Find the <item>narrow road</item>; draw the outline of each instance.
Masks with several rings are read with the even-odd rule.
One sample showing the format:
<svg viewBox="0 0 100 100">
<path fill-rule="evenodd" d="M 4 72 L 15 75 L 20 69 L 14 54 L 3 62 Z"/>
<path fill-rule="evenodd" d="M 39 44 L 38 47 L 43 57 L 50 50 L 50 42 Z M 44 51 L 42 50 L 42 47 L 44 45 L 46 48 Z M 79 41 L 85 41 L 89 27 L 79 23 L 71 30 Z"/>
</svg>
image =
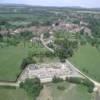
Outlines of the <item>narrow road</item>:
<svg viewBox="0 0 100 100">
<path fill-rule="evenodd" d="M 50 51 L 50 52 L 54 53 L 54 50 L 48 47 L 47 44 L 47 42 L 46 44 L 44 40 L 43 39 L 44 35 L 43 37 L 43 34 L 41 34 L 40 39 L 44 47 Z"/>
<path fill-rule="evenodd" d="M 93 82 L 95 86 L 94 90 L 97 89 L 99 89 L 100 91 L 100 83 L 97 82 L 83 73 L 77 68 L 67 60 L 66 59 L 66 64 L 69 64 L 72 68 L 78 72 L 87 79 L 88 79 L 92 82 Z"/>
<path fill-rule="evenodd" d="M 13 82 L 0 82 L 0 86 L 10 86 L 19 87 L 19 85 L 16 81 L 15 83 Z"/>
</svg>

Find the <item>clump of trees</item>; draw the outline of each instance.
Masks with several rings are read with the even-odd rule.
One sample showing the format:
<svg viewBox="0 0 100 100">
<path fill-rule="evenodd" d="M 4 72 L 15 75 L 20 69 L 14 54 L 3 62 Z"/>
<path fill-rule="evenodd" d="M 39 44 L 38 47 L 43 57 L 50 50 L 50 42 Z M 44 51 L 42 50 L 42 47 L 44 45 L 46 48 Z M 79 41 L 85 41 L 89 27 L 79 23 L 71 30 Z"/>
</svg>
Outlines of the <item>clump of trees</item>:
<svg viewBox="0 0 100 100">
<path fill-rule="evenodd" d="M 26 79 L 25 82 L 20 83 L 20 88 L 23 88 L 28 94 L 28 95 L 32 96 L 33 100 L 37 100 L 36 99 L 39 95 L 41 91 L 43 88 L 43 86 L 38 78 L 33 78 L 35 79 Z"/>
<path fill-rule="evenodd" d="M 60 59 L 61 60 L 66 59 L 73 56 L 74 52 L 74 50 L 78 48 L 78 36 L 79 38 L 78 33 L 74 34 L 74 38 L 73 40 L 73 35 L 71 36 L 72 33 L 69 33 L 64 31 L 60 31 L 56 33 L 55 34 L 55 39 L 54 44 L 56 45 L 55 48 L 55 55 L 59 57 Z"/>
<path fill-rule="evenodd" d="M 62 82 L 64 80 L 60 78 L 56 77 L 55 75 L 52 80 L 53 84 L 54 83 Z"/>
<path fill-rule="evenodd" d="M 61 59 L 67 59 L 68 57 L 72 57 L 74 53 L 74 47 L 77 47 L 75 45 L 79 45 L 74 43 L 74 42 L 70 42 L 68 39 L 65 38 L 65 39 L 62 40 L 57 40 L 57 41 L 55 41 L 55 43 L 57 45 L 57 48 L 55 50 L 56 55 Z M 73 46 L 74 45 L 74 46 Z"/>
<path fill-rule="evenodd" d="M 24 58 L 21 64 L 21 68 L 22 70 L 26 68 L 27 65 L 31 64 L 35 64 L 36 62 L 36 60 L 31 57 L 28 57 Z"/>
</svg>

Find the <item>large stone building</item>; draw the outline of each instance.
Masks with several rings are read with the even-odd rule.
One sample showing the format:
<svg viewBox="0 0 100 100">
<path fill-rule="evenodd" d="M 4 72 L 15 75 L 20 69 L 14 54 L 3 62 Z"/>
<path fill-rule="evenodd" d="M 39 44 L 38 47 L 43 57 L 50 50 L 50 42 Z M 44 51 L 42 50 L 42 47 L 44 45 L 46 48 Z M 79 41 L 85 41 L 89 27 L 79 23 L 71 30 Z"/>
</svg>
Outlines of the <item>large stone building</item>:
<svg viewBox="0 0 100 100">
<path fill-rule="evenodd" d="M 72 69 L 71 69 L 70 65 L 69 65 L 65 63 L 54 63 L 56 64 L 52 63 L 50 64 L 30 64 L 23 72 L 20 77 L 20 80 L 23 81 L 27 78 L 31 78 L 38 77 L 42 83 L 49 82 L 51 82 L 54 76 L 61 78 L 65 80 L 67 76 L 68 77 L 80 77 L 79 73 Z"/>
</svg>

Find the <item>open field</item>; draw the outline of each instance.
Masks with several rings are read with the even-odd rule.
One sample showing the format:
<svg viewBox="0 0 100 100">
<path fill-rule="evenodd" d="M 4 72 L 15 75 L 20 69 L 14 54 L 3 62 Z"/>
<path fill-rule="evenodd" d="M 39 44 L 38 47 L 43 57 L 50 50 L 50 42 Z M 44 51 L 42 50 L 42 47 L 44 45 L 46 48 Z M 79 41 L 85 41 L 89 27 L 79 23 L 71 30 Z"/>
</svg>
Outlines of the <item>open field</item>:
<svg viewBox="0 0 100 100">
<path fill-rule="evenodd" d="M 23 43 L 22 43 L 17 46 L 11 46 L 0 48 L 0 80 L 7 80 L 12 81 L 16 80 L 17 76 L 20 72 L 21 71 L 20 68 L 21 63 L 23 59 L 23 58 L 27 57 L 30 51 L 35 52 L 33 53 L 37 52 L 38 52 L 38 53 L 43 51 L 44 53 L 45 49 L 40 45 L 37 46 L 37 44 L 35 45 L 34 43 L 33 48 L 31 44 L 32 43 L 27 43 L 25 47 L 24 48 Z"/>
<path fill-rule="evenodd" d="M 87 88 L 85 87 L 80 86 L 73 84 L 71 84 L 66 82 L 62 82 L 60 83 L 55 83 L 57 84 L 52 83 L 46 84 L 44 89 L 40 95 L 41 100 L 87 100 L 91 100 L 91 96 L 93 96 L 87 92 Z M 66 89 L 63 90 L 59 90 L 57 87 L 59 86 L 62 86 Z M 45 95 L 46 97 L 48 99 L 45 99 Z M 40 100 L 39 98 L 36 100 Z"/>
<path fill-rule="evenodd" d="M 91 45 L 88 44 L 84 46 L 81 46 L 77 52 L 75 54 L 70 60 L 74 65 L 80 69 L 86 74 L 90 76 L 90 77 L 95 79 L 96 80 L 100 82 L 100 76 L 99 78 L 100 74 L 100 67 L 99 69 L 100 65 L 100 51 L 96 49 L 96 48 L 91 46 Z"/>
<path fill-rule="evenodd" d="M 32 100 L 32 98 L 30 98 L 24 90 L 20 89 L 6 89 L 0 88 L 0 100 Z"/>
<path fill-rule="evenodd" d="M 27 54 L 27 49 L 23 47 L 19 46 L 15 47 L 12 46 L 8 47 L 0 48 L 0 80 L 10 80 L 8 81 L 13 80 L 15 80 L 17 75 L 20 73 L 20 65 L 22 60 Z"/>
</svg>

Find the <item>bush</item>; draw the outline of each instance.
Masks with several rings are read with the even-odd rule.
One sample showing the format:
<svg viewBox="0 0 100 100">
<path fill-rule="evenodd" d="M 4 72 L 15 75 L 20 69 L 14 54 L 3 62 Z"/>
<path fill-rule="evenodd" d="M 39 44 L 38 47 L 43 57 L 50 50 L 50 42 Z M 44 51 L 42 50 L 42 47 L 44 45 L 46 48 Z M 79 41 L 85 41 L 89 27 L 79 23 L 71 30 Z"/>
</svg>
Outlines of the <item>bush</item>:
<svg viewBox="0 0 100 100">
<path fill-rule="evenodd" d="M 65 87 L 63 86 L 57 86 L 57 89 L 61 90 L 65 90 Z"/>
<path fill-rule="evenodd" d="M 37 60 L 35 60 L 30 57 L 26 57 L 28 58 L 24 58 L 21 65 L 21 69 L 23 69 L 28 65 L 34 63 L 35 65 L 36 61 Z"/>
<path fill-rule="evenodd" d="M 37 78 L 33 79 L 26 79 L 25 82 L 20 83 L 20 88 L 23 88 L 28 94 L 29 95 L 33 97 L 34 99 L 35 100 L 36 100 L 36 97 L 39 96 L 41 89 L 42 91 L 43 85 L 39 82 L 41 81 Z"/>
<path fill-rule="evenodd" d="M 62 82 L 64 80 L 60 78 L 56 77 L 55 75 L 52 80 L 53 84 L 54 83 Z"/>
</svg>

